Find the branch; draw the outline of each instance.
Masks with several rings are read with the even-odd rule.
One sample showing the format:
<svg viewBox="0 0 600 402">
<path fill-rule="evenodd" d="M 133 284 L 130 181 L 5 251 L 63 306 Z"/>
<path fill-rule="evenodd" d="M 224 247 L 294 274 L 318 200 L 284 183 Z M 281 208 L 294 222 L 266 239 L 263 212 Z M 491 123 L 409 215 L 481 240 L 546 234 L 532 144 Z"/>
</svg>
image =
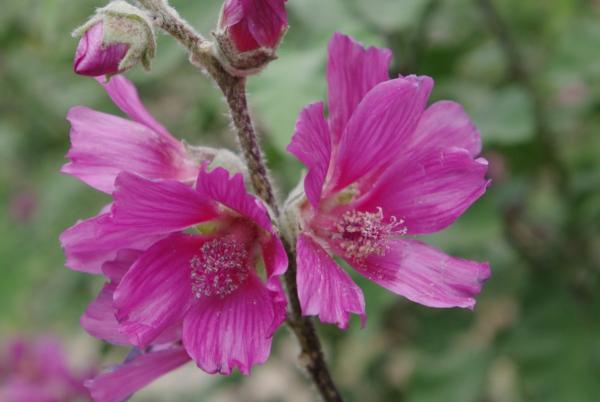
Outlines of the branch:
<svg viewBox="0 0 600 402">
<path fill-rule="evenodd" d="M 277 218 L 279 214 L 279 206 L 275 197 L 272 183 L 267 170 L 263 154 L 248 109 L 246 94 L 245 79 L 233 76 L 226 71 L 212 52 L 212 44 L 208 42 L 187 23 L 180 18 L 175 10 L 168 6 L 165 0 L 139 0 L 140 5 L 149 11 L 156 25 L 178 40 L 189 52 L 191 62 L 204 70 L 217 84 L 224 94 L 243 154 L 249 170 L 252 184 L 257 195 L 267 203 Z M 343 400 L 331 376 L 323 355 L 321 343 L 312 320 L 302 316 L 300 304 L 297 293 L 295 254 L 290 244 L 283 238 L 289 261 L 289 267 L 285 275 L 285 279 L 290 309 L 286 322 L 291 327 L 301 346 L 301 360 L 323 398 L 327 402 L 342 402 Z"/>
</svg>

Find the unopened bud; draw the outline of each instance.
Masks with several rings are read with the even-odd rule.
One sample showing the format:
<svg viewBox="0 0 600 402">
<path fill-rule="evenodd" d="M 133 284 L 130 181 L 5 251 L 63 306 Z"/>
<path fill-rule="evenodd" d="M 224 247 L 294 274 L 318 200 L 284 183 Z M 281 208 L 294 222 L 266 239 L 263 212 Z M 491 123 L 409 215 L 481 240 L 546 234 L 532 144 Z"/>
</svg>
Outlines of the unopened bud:
<svg viewBox="0 0 600 402">
<path fill-rule="evenodd" d="M 238 76 L 245 76 L 256 74 L 270 62 L 276 58 L 276 50 L 287 28 L 287 16 L 284 4 L 286 0 L 226 0 L 222 8 L 217 31 L 213 33 L 217 41 L 217 54 L 226 69 L 232 74 Z"/>
<path fill-rule="evenodd" d="M 155 36 L 152 23 L 146 14 L 141 10 L 123 1 L 115 1 L 103 8 L 97 10 L 95 15 L 82 26 L 73 31 L 73 36 L 81 38 L 76 52 L 73 69 L 76 73 L 89 76 L 112 75 L 126 71 L 140 62 L 148 70 L 150 66 L 150 61 L 156 52 Z"/>
</svg>

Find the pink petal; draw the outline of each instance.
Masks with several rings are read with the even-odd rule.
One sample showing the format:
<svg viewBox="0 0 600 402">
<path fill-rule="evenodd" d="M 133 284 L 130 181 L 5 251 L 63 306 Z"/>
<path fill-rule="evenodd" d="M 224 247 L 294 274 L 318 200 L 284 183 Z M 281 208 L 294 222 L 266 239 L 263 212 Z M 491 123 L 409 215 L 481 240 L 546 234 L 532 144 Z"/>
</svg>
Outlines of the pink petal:
<svg viewBox="0 0 600 402">
<path fill-rule="evenodd" d="M 420 153 L 430 149 L 446 149 L 457 147 L 466 149 L 472 157 L 476 157 L 481 151 L 481 140 L 479 132 L 460 104 L 449 101 L 440 101 L 429 106 L 423 114 L 409 144 L 407 146 L 407 150 L 413 150 Z"/>
<path fill-rule="evenodd" d="M 196 187 L 199 193 L 215 201 L 220 203 L 246 217 L 268 232 L 272 232 L 272 226 L 270 218 L 267 211 L 262 202 L 247 192 L 244 182 L 242 174 L 239 173 L 230 178 L 228 171 L 222 168 L 218 167 L 209 172 L 204 168 L 200 171 Z"/>
<path fill-rule="evenodd" d="M 189 357 L 183 348 L 179 347 L 174 347 L 170 349 L 150 352 L 141 355 L 100 375 L 92 380 L 87 382 L 86 385 L 89 389 L 95 402 L 120 402 L 125 400 L 131 395 L 158 378 L 176 369 L 189 361 Z"/>
<path fill-rule="evenodd" d="M 113 294 L 117 286 L 114 282 L 104 286 L 97 297 L 88 307 L 80 320 L 81 326 L 92 336 L 110 343 L 120 345 L 129 345 L 128 337 L 119 331 L 119 325 L 115 317 L 116 310 L 113 306 Z"/>
<path fill-rule="evenodd" d="M 388 80 L 388 72 L 392 55 L 389 49 L 371 47 L 367 49 L 350 37 L 335 32 L 328 45 L 328 60 L 327 71 L 329 116 L 334 144 L 338 144 L 341 136 L 347 123 L 364 96 L 378 83 Z"/>
<path fill-rule="evenodd" d="M 249 374 L 253 365 L 264 363 L 269 355 L 272 341 L 273 331 L 283 322 L 285 315 L 278 300 L 273 299 L 273 295 L 260 281 L 255 275 L 250 275 L 245 284 L 229 295 L 222 298 L 218 296 L 202 297 L 189 312 L 184 321 L 183 336 L 184 345 L 189 354 L 199 367 L 209 373 L 230 374 L 236 366 L 242 374 Z"/>
<path fill-rule="evenodd" d="M 75 73 L 93 77 L 106 74 L 115 74 L 119 72 L 119 66 L 121 61 L 125 56 L 129 47 L 127 44 L 113 44 L 106 46 L 103 45 L 104 35 L 103 23 L 100 21 L 87 30 L 81 38 L 76 51 L 73 67 Z"/>
<path fill-rule="evenodd" d="M 227 30 L 229 36 L 232 40 L 238 50 L 242 52 L 254 50 L 262 46 L 272 48 L 278 44 L 287 26 L 287 14 L 284 6 L 285 0 L 227 0 L 224 4 L 220 22 L 221 29 Z"/>
<path fill-rule="evenodd" d="M 124 171 L 117 178 L 115 184 L 116 190 L 113 194 L 114 203 L 112 211 L 115 222 L 126 227 L 151 233 L 166 233 L 183 229 L 216 218 L 218 214 L 215 203 L 206 196 L 196 191 L 192 188 L 180 182 L 168 180 L 160 181 L 152 181 Z"/>
<path fill-rule="evenodd" d="M 286 272 L 288 265 L 288 259 L 286 251 L 280 239 L 277 234 L 271 233 L 268 239 L 261 241 L 262 252 L 268 279 L 282 275 Z"/>
<path fill-rule="evenodd" d="M 278 44 L 284 31 L 287 26 L 287 16 L 285 8 L 285 0 L 245 0 L 247 5 L 246 8 L 246 14 L 248 29 L 256 41 L 262 46 L 273 48 Z"/>
<path fill-rule="evenodd" d="M 374 87 L 363 99 L 352 116 L 341 139 L 334 166 L 331 191 L 336 191 L 344 188 L 380 166 L 384 166 L 394 160 L 409 140 L 417 125 L 425 108 L 426 103 L 433 85 L 431 78 L 425 76 L 421 77 L 410 76 L 383 82 Z"/>
<path fill-rule="evenodd" d="M 281 283 L 280 278 L 287 270 L 288 266 L 288 257 L 285 249 L 278 235 L 272 233 L 267 241 L 261 241 L 262 255 L 264 260 L 266 275 L 267 276 L 265 285 L 271 295 L 275 316 L 271 333 L 275 331 L 285 317 L 287 305 L 287 298 Z"/>
<path fill-rule="evenodd" d="M 123 76 L 117 75 L 108 80 L 98 76 L 97 80 L 104 88 L 114 103 L 126 114 L 134 121 L 146 126 L 161 136 L 165 143 L 169 143 L 174 147 L 182 147 L 181 143 L 170 135 L 164 126 L 159 123 L 146 109 L 140 99 L 136 88 L 133 83 Z"/>
<path fill-rule="evenodd" d="M 174 140 L 170 140 L 145 126 L 125 119 L 78 106 L 70 109 L 67 118 L 71 124 L 71 147 L 67 155 L 71 161 L 63 166 L 62 172 L 72 175 L 98 190 L 109 193 L 113 191 L 115 178 L 122 170 L 139 174 L 145 177 L 193 181 L 199 168 L 187 155 L 182 145 Z"/>
<path fill-rule="evenodd" d="M 144 232 L 130 230 L 114 223 L 110 214 L 104 213 L 86 220 L 80 221 L 65 231 L 60 236 L 60 241 L 67 259 L 66 266 L 72 269 L 93 274 L 101 274 L 103 264 L 116 258 L 119 251 L 123 249 L 144 250 L 150 245 L 160 239 L 163 235 L 150 235 Z"/>
<path fill-rule="evenodd" d="M 410 300 L 431 307 L 460 307 L 472 309 L 476 302 L 474 297 L 480 293 L 483 284 L 490 276 L 489 264 L 472 261 L 451 257 L 419 241 L 407 239 L 391 241 L 387 253 L 383 256 L 374 255 L 368 258 L 365 264 L 358 264 L 353 267 L 369 279 L 385 288 Z"/>
<path fill-rule="evenodd" d="M 366 320 L 364 296 L 360 288 L 356 285 L 348 274 L 327 254 L 325 250 L 308 236 L 302 234 L 298 237 L 297 246 L 297 274 L 298 294 L 302 309 L 303 315 L 318 315 L 321 322 L 333 323 L 342 329 L 347 329 L 350 313 L 359 314 L 362 326 Z"/>
<path fill-rule="evenodd" d="M 485 176 L 487 169 L 487 161 L 481 158 L 474 160 L 465 149 L 456 148 L 442 151 L 435 150 L 426 154 L 415 160 L 403 160 L 389 168 L 371 190 L 357 204 L 357 209 L 374 210 L 381 207 L 385 216 L 401 219 L 409 234 L 433 233 L 446 227 L 452 223 L 474 202 L 484 193 L 489 183 Z"/>
<path fill-rule="evenodd" d="M 329 129 L 323 115 L 323 104 L 320 102 L 306 106 L 301 112 L 295 127 L 295 131 L 290 144 L 288 145 L 287 150 L 298 158 L 309 169 L 304 181 L 305 191 L 308 199 L 314 207 L 318 206 L 320 199 L 322 190 L 328 169 L 331 155 L 331 141 Z"/>
<path fill-rule="evenodd" d="M 118 283 L 133 264 L 142 253 L 140 250 L 123 249 L 118 252 L 115 260 L 104 263 L 102 267 L 102 273 L 113 282 Z"/>
<path fill-rule="evenodd" d="M 155 244 L 141 256 L 123 278 L 115 291 L 113 299 L 117 312 L 116 316 L 120 324 L 120 331 L 127 334 L 132 344 L 141 347 L 145 347 L 158 337 L 162 332 L 180 322 L 188 310 L 193 299 L 191 287 L 191 273 L 190 262 L 204 240 L 198 236 L 194 236 L 181 233 L 175 233 Z"/>
</svg>

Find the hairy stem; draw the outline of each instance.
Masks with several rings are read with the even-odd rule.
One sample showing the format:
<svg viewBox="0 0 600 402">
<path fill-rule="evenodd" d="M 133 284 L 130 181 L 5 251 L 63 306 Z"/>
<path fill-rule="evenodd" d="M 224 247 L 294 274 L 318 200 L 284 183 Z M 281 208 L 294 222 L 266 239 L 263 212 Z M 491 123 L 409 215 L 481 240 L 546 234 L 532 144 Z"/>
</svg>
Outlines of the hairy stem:
<svg viewBox="0 0 600 402">
<path fill-rule="evenodd" d="M 175 10 L 169 6 L 165 0 L 139 0 L 140 5 L 150 13 L 156 25 L 178 40 L 189 52 L 191 62 L 201 68 L 213 79 L 224 94 L 244 157 L 249 170 L 252 184 L 257 195 L 268 204 L 275 216 L 279 216 L 279 206 L 274 194 L 274 188 L 270 179 L 262 151 L 248 109 L 245 78 L 235 77 L 227 72 L 212 51 L 212 44 L 208 42 L 188 24 L 180 18 Z M 286 321 L 298 339 L 302 350 L 300 359 L 325 402 L 339 402 L 343 400 L 331 376 L 323 354 L 321 343 L 312 320 L 302 316 L 300 304 L 297 294 L 295 255 L 292 245 L 283 239 L 290 264 L 285 276 L 290 310 Z"/>
</svg>

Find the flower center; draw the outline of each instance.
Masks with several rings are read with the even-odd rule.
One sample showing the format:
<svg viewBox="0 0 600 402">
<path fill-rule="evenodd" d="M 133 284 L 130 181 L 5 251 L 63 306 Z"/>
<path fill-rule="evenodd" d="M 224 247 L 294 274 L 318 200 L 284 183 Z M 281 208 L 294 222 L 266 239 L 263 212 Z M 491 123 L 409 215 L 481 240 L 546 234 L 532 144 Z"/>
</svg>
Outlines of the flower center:
<svg viewBox="0 0 600 402">
<path fill-rule="evenodd" d="M 388 238 L 393 234 L 401 235 L 406 233 L 406 228 L 402 226 L 403 220 L 399 220 L 393 216 L 390 218 L 390 222 L 384 222 L 384 217 L 382 208 L 378 208 L 376 212 L 367 212 L 352 210 L 346 211 L 342 216 L 341 220 L 337 222 L 335 226 L 336 232 L 333 237 L 337 243 L 343 250 L 346 256 L 352 259 L 357 260 L 363 259 L 372 254 L 382 255 L 386 252 Z"/>
<path fill-rule="evenodd" d="M 217 295 L 222 298 L 236 290 L 247 279 L 249 274 L 246 262 L 248 255 L 243 245 L 239 242 L 231 239 L 223 238 L 216 238 L 205 243 L 201 246 L 199 255 L 194 255 L 190 261 L 192 289 L 193 295 L 198 299 L 204 296 L 207 297 Z"/>
</svg>

